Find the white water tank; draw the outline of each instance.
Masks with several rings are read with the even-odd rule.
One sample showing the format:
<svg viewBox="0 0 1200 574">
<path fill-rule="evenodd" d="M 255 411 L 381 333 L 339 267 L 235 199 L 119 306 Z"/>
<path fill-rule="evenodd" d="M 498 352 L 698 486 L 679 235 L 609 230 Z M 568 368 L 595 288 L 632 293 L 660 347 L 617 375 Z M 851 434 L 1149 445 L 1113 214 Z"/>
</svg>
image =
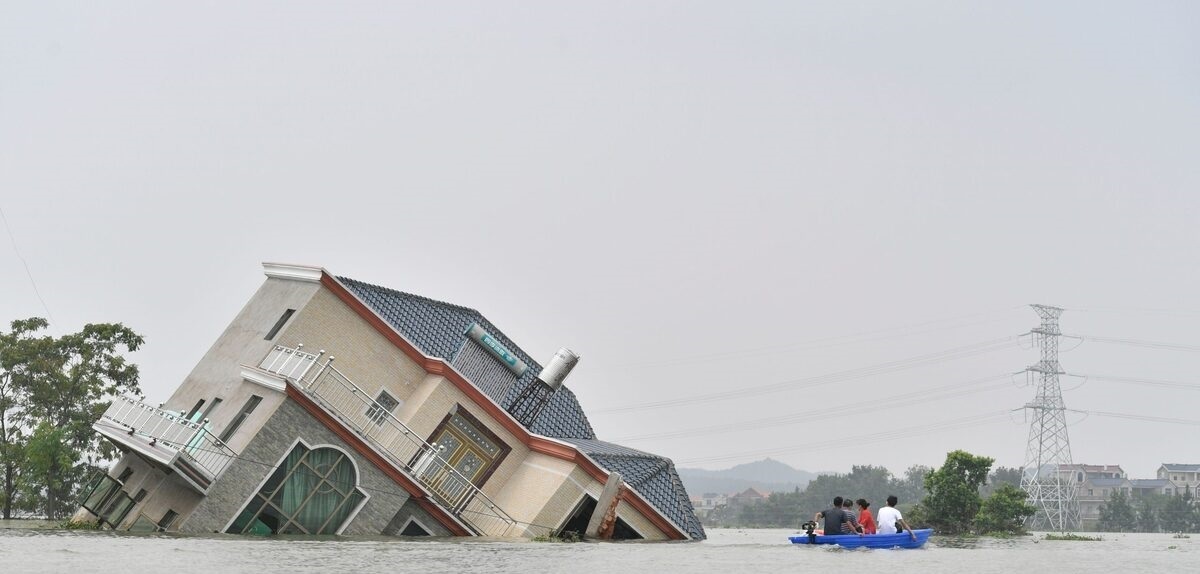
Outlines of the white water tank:
<svg viewBox="0 0 1200 574">
<path fill-rule="evenodd" d="M 552 389 L 556 391 L 562 384 L 564 380 L 575 366 L 579 360 L 579 356 L 572 351 L 566 348 L 561 348 L 556 352 L 554 356 L 542 370 L 537 378 Z"/>
</svg>

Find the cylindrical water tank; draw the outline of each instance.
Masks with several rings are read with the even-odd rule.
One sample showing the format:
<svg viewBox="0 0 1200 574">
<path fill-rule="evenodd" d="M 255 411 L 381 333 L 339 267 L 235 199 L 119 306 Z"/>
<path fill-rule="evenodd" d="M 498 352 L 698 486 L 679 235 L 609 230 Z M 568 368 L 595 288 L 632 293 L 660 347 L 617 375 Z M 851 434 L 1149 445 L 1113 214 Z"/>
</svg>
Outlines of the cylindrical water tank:
<svg viewBox="0 0 1200 574">
<path fill-rule="evenodd" d="M 537 378 L 555 391 L 562 385 L 563 381 L 578 362 L 579 356 L 569 349 L 565 348 L 561 348 L 556 352 L 554 356 L 542 370 Z"/>
</svg>

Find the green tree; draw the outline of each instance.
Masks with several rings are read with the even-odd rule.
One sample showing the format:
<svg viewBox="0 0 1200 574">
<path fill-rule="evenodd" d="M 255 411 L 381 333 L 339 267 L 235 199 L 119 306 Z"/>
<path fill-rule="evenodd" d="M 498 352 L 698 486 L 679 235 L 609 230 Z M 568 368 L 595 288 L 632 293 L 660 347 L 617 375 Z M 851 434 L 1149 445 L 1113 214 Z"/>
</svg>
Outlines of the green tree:
<svg viewBox="0 0 1200 574">
<path fill-rule="evenodd" d="M 1192 531 L 1195 520 L 1196 509 L 1191 503 L 1190 496 L 1186 495 L 1163 496 L 1159 512 L 1160 528 L 1168 532 L 1183 532 Z"/>
<path fill-rule="evenodd" d="M 981 496 L 987 498 L 1003 484 L 1010 484 L 1020 488 L 1023 470 L 1019 468 L 999 467 L 990 473 L 987 483 L 981 491 Z"/>
<path fill-rule="evenodd" d="M 1100 504 L 1098 530 L 1110 532 L 1127 532 L 1137 529 L 1137 512 L 1127 495 L 1118 489 L 1114 489 L 1107 502 Z"/>
<path fill-rule="evenodd" d="M 921 501 L 919 514 L 924 522 L 942 533 L 951 534 L 960 533 L 970 529 L 981 506 L 979 490 L 988 477 L 988 472 L 994 459 L 988 457 L 976 456 L 961 450 L 949 452 L 942 467 L 927 474 L 924 487 L 929 494 Z"/>
<path fill-rule="evenodd" d="M 37 359 L 48 345 L 46 337 L 35 337 L 34 333 L 46 327 L 47 323 L 44 319 L 35 318 L 24 320 L 12 321 L 10 332 L 0 332 L 0 472 L 3 476 L 0 486 L 0 514 L 5 520 L 11 518 L 14 507 L 22 507 L 19 498 L 26 459 L 27 447 L 25 408 L 30 380 L 37 364 Z"/>
<path fill-rule="evenodd" d="M 1001 484 L 987 499 L 983 501 L 974 521 L 976 530 L 982 533 L 1020 533 L 1024 531 L 1024 521 L 1037 512 L 1036 508 L 1027 502 L 1028 494 L 1019 487 L 1007 482 Z"/>
<path fill-rule="evenodd" d="M 14 491 L 6 496 L 6 506 L 20 492 L 27 498 L 25 506 L 52 518 L 61 518 L 73 509 L 73 493 L 89 468 L 114 454 L 113 448 L 98 437 L 91 427 L 108 406 L 112 396 L 120 394 L 141 395 L 137 367 L 126 360 L 124 353 L 136 351 L 144 342 L 141 336 L 122 324 L 87 324 L 81 331 L 56 338 L 38 333 L 49 325 L 43 318 L 13 321 L 11 333 L 0 335 L 0 380 L 6 388 L 5 435 L 4 445 L 13 447 L 0 451 L 6 471 L 10 464 L 14 469 Z M 28 444 L 19 442 L 27 436 Z"/>
<path fill-rule="evenodd" d="M 1137 514 L 1137 531 L 1142 532 L 1159 532 L 1158 514 L 1154 504 L 1152 502 L 1153 495 L 1148 495 L 1139 498 L 1136 508 Z"/>
</svg>

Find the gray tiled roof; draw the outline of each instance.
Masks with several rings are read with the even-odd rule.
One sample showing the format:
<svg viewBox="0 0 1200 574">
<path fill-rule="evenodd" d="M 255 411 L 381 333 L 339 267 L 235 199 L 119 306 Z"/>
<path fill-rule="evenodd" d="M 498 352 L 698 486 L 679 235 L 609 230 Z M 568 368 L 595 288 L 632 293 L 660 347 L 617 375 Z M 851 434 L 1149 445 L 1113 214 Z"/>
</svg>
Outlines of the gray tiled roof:
<svg viewBox="0 0 1200 574">
<path fill-rule="evenodd" d="M 479 312 L 475 310 L 346 278 L 338 277 L 340 281 L 378 315 L 427 355 L 440 358 L 448 362 L 491 399 L 503 407 L 508 407 L 517 396 L 541 371 L 542 367 Z M 617 472 L 652 505 L 695 539 L 705 539 L 705 534 L 672 462 L 666 458 L 598 440 L 577 398 L 566 385 L 556 392 L 529 430 L 534 433 L 564 440 L 573 444 L 607 470 Z M 492 355 L 466 336 L 465 331 L 476 322 L 528 365 L 528 370 L 519 378 Z"/>
<path fill-rule="evenodd" d="M 339 276 L 340 281 L 382 318 L 427 355 L 440 358 L 452 364 L 474 384 L 504 408 L 541 372 L 541 366 L 476 310 L 370 284 Z M 564 385 L 553 397 L 530 430 L 535 433 L 558 438 L 596 438 L 593 429 L 571 390 Z M 520 380 L 465 335 L 466 330 L 476 322 L 529 366 Z M 456 360 L 461 351 L 464 355 L 462 361 Z"/>
<path fill-rule="evenodd" d="M 598 440 L 576 439 L 565 439 L 605 468 L 622 474 L 622 479 L 694 539 L 701 540 L 706 537 L 703 527 L 696 517 L 690 499 L 674 466 L 670 459 L 619 445 Z"/>
<path fill-rule="evenodd" d="M 1132 479 L 1131 482 L 1134 488 L 1153 488 L 1164 487 L 1172 485 L 1171 481 L 1164 479 Z"/>
<path fill-rule="evenodd" d="M 1200 471 L 1200 464 L 1189 464 L 1169 463 L 1165 463 L 1162 465 L 1167 471 L 1184 472 L 1195 472 Z"/>
</svg>

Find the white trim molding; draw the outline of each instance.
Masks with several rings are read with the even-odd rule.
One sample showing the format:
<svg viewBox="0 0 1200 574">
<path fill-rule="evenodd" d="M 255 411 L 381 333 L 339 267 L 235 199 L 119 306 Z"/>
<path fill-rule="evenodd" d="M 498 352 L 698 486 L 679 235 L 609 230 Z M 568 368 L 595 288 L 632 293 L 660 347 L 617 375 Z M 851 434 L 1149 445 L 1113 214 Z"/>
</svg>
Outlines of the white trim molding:
<svg viewBox="0 0 1200 574">
<path fill-rule="evenodd" d="M 243 365 L 241 369 L 241 375 L 243 379 L 247 381 L 281 393 L 286 392 L 286 379 L 272 373 L 256 368 Z"/>
<path fill-rule="evenodd" d="M 278 263 L 264 262 L 263 267 L 264 273 L 269 277 L 310 282 L 319 282 L 324 270 L 320 267 Z"/>
</svg>

